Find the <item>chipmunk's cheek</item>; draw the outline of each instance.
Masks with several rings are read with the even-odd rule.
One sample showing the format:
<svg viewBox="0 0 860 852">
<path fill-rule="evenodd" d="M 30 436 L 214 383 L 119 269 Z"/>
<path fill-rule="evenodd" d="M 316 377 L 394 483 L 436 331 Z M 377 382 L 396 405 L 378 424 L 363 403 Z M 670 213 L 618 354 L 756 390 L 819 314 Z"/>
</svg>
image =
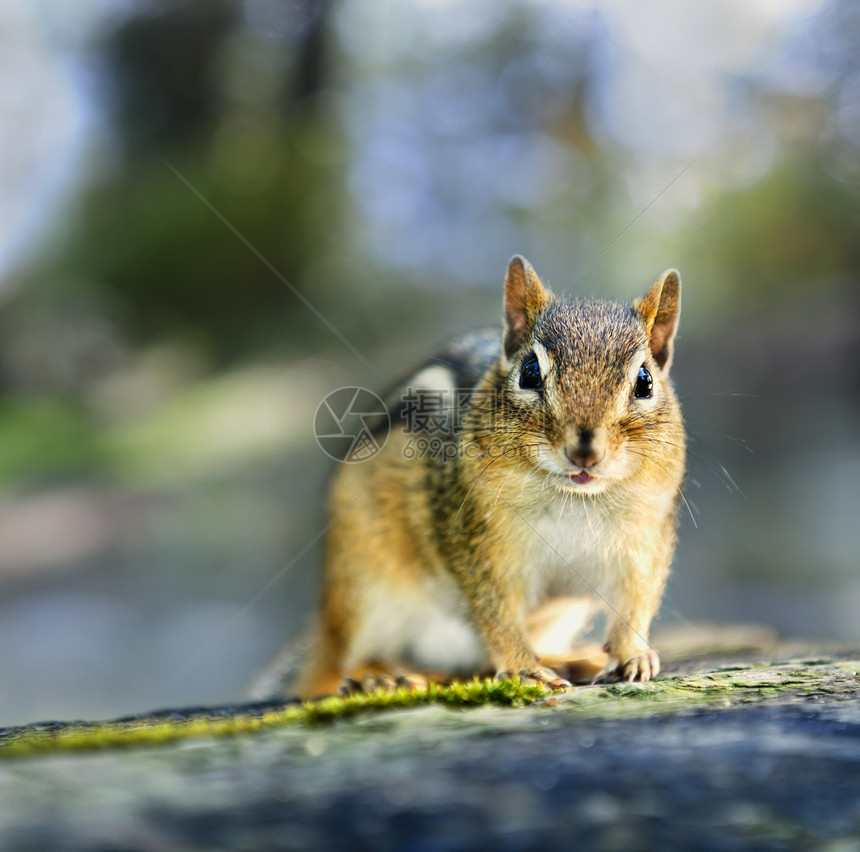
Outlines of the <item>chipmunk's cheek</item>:
<svg viewBox="0 0 860 852">
<path fill-rule="evenodd" d="M 613 454 L 613 461 L 611 474 L 613 479 L 618 480 L 624 480 L 635 474 L 639 467 L 636 462 L 636 458 L 634 454 L 627 452 L 626 448 L 623 447 Z"/>
</svg>

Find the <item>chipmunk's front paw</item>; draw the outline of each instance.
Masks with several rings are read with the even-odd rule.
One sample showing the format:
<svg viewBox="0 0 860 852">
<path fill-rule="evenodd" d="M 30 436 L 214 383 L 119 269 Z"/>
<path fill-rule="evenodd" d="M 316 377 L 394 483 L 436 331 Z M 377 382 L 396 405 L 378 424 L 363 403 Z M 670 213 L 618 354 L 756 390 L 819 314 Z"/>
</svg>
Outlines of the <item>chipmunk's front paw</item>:
<svg viewBox="0 0 860 852">
<path fill-rule="evenodd" d="M 344 678 L 338 691 L 341 696 L 368 694 L 375 692 L 392 692 L 402 687 L 412 690 L 427 689 L 428 681 L 423 675 L 415 674 L 403 675 L 396 678 L 387 674 L 365 674 L 360 680 L 350 677 Z"/>
<path fill-rule="evenodd" d="M 396 681 L 391 676 L 383 674 L 366 674 L 360 680 L 355 678 L 349 677 L 344 678 L 338 691 L 339 695 L 344 696 L 367 694 L 379 691 L 392 692 L 396 687 Z"/>
<path fill-rule="evenodd" d="M 553 691 L 571 688 L 571 683 L 560 677 L 551 669 L 544 667 L 536 667 L 529 669 L 523 669 L 515 674 L 508 671 L 501 671 L 497 673 L 496 679 L 501 680 L 518 677 L 520 684 L 528 686 L 541 685 L 545 686 Z"/>
<path fill-rule="evenodd" d="M 648 648 L 623 662 L 611 657 L 609 662 L 602 672 L 595 679 L 594 683 L 601 683 L 618 681 L 637 682 L 646 682 L 657 675 L 660 670 L 659 657 L 653 649 Z"/>
</svg>

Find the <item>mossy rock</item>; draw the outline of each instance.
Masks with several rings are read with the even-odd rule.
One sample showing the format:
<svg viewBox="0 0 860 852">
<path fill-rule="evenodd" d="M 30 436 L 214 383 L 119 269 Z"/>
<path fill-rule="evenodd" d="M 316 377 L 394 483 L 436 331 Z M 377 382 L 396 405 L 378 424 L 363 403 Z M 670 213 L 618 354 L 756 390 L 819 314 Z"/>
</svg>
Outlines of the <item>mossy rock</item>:
<svg viewBox="0 0 860 852">
<path fill-rule="evenodd" d="M 105 849 L 172 848 L 575 849 L 856 849 L 860 828 L 860 655 L 845 649 L 783 644 L 766 650 L 720 648 L 715 658 L 676 659 L 665 676 L 652 683 L 589 686 L 551 695 L 539 688 L 490 681 L 300 704 L 258 704 L 161 712 L 112 722 L 36 725 L 0 731 L 0 825 L 0 848 Z"/>
</svg>

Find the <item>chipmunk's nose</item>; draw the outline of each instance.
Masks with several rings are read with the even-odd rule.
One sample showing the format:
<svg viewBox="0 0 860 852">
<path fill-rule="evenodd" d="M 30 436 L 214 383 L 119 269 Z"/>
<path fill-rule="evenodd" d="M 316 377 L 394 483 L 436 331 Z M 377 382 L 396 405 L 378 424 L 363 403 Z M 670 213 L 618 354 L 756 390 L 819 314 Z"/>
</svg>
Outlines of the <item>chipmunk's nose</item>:
<svg viewBox="0 0 860 852">
<path fill-rule="evenodd" d="M 605 454 L 604 450 L 596 445 L 594 432 L 589 429 L 583 428 L 578 430 L 578 443 L 566 446 L 565 451 L 566 457 L 574 464 L 584 469 L 593 467 L 601 461 Z"/>
</svg>

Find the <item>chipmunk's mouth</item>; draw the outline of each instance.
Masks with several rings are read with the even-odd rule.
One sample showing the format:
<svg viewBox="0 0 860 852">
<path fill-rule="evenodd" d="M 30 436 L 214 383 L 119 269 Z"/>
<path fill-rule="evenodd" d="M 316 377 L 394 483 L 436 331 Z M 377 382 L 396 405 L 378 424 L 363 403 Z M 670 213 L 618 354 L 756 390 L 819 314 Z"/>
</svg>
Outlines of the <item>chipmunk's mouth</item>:
<svg viewBox="0 0 860 852">
<path fill-rule="evenodd" d="M 560 478 L 559 486 L 564 492 L 588 495 L 594 494 L 604 491 L 608 484 L 606 477 L 593 475 L 585 471 L 576 472 L 574 471 L 567 471 Z"/>
<path fill-rule="evenodd" d="M 584 485 L 591 482 L 596 478 L 585 471 L 583 471 L 577 474 L 569 473 L 568 477 L 570 481 L 578 485 Z"/>
<path fill-rule="evenodd" d="M 604 491 L 610 483 L 610 479 L 602 475 L 594 475 L 586 471 L 568 471 L 555 471 L 556 475 L 554 479 L 557 487 L 563 492 L 568 494 L 591 495 Z"/>
</svg>

